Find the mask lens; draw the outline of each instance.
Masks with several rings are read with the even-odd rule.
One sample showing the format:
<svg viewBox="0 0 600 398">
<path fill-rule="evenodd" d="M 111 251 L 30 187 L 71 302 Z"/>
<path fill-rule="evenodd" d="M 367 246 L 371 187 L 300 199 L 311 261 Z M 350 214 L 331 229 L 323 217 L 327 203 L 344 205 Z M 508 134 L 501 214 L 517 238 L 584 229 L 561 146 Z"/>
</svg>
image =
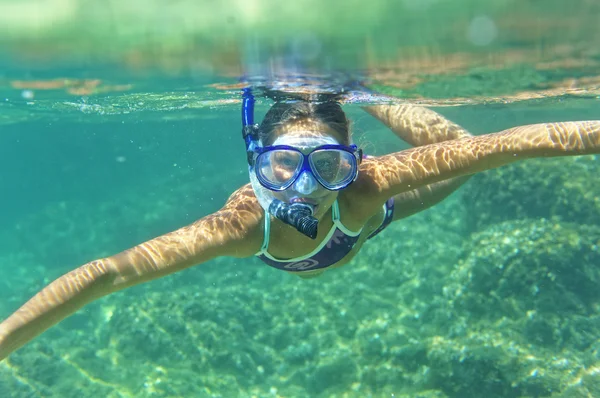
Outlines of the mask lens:
<svg viewBox="0 0 600 398">
<path fill-rule="evenodd" d="M 351 153 L 343 150 L 333 149 L 321 149 L 313 152 L 309 157 L 311 168 L 324 186 L 329 189 L 338 189 L 349 183 L 354 179 L 356 172 L 356 157 Z"/>
<path fill-rule="evenodd" d="M 258 156 L 256 160 L 256 169 L 257 175 L 262 182 L 268 184 L 270 189 L 285 189 L 288 185 L 292 183 L 297 174 L 301 169 L 303 158 L 302 154 L 297 151 L 280 149 L 263 153 Z"/>
</svg>

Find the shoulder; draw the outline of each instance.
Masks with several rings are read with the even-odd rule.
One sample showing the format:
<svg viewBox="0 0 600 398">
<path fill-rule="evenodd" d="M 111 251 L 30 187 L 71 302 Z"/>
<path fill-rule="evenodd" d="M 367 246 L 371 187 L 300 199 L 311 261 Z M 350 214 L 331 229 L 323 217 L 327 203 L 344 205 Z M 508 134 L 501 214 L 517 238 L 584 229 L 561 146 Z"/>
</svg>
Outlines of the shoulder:
<svg viewBox="0 0 600 398">
<path fill-rule="evenodd" d="M 239 257 L 248 257 L 259 251 L 262 244 L 263 236 L 264 211 L 258 202 L 250 185 L 248 183 L 232 193 L 223 207 L 212 215 L 214 228 L 221 233 L 225 232 L 227 236 L 224 243 L 228 248 L 227 252 L 232 256 Z"/>
<path fill-rule="evenodd" d="M 383 185 L 380 180 L 383 177 L 379 176 L 381 170 L 378 171 L 381 159 L 377 157 L 369 157 L 361 162 L 358 178 L 349 186 L 340 192 L 338 199 L 342 212 L 347 214 L 346 218 L 350 225 L 364 227 L 374 216 L 378 219 L 383 205 L 388 198 L 383 189 Z"/>
<path fill-rule="evenodd" d="M 233 193 L 222 208 L 175 232 L 179 236 L 179 240 L 184 240 L 189 244 L 195 245 L 195 251 L 204 253 L 210 251 L 210 258 L 219 256 L 250 257 L 259 251 L 262 244 L 264 213 L 252 191 L 249 185 L 240 188 Z"/>
<path fill-rule="evenodd" d="M 253 214 L 264 214 L 264 212 L 258 201 L 250 184 L 246 184 L 235 191 L 229 196 L 223 209 L 246 211 L 250 212 Z"/>
</svg>

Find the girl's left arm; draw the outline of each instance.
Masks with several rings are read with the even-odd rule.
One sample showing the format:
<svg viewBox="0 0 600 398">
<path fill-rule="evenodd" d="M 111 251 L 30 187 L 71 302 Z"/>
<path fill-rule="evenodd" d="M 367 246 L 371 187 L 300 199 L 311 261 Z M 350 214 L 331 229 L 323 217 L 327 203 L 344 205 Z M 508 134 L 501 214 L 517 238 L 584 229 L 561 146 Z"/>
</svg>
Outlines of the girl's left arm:
<svg viewBox="0 0 600 398">
<path fill-rule="evenodd" d="M 580 121 L 574 122 L 549 123 L 521 126 L 491 134 L 463 138 L 414 148 L 383 156 L 365 159 L 361 165 L 358 180 L 350 187 L 361 200 L 362 212 L 366 215 L 377 209 L 390 197 L 440 181 L 471 174 L 509 164 L 524 159 L 542 157 L 573 156 L 600 153 L 600 121 Z"/>
</svg>

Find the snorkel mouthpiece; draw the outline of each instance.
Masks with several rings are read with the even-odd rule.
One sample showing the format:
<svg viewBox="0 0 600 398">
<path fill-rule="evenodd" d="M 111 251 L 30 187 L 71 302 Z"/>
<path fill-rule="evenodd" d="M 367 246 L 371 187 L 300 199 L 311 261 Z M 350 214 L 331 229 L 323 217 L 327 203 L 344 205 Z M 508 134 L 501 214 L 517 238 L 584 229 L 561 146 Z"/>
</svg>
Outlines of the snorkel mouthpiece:
<svg viewBox="0 0 600 398">
<path fill-rule="evenodd" d="M 298 231 L 314 240 L 317 235 L 318 220 L 313 215 L 313 211 L 312 206 L 302 203 L 296 203 L 288 204 L 278 199 L 274 199 L 269 206 L 268 212 L 283 222 L 296 228 Z"/>
</svg>

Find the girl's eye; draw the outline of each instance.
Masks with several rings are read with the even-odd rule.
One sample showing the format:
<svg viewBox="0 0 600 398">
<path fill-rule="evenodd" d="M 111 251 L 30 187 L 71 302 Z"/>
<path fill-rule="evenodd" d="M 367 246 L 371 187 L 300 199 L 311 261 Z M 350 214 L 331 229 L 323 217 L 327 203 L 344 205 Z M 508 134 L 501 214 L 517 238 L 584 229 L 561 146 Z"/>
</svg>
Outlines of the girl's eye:
<svg viewBox="0 0 600 398">
<path fill-rule="evenodd" d="M 293 163 L 292 159 L 288 158 L 284 158 L 282 162 L 285 166 L 291 166 L 294 162 Z"/>
<path fill-rule="evenodd" d="M 332 168 L 332 164 L 333 165 L 331 160 L 319 160 L 316 165 L 317 165 L 318 168 L 324 171 L 327 171 Z"/>
</svg>

